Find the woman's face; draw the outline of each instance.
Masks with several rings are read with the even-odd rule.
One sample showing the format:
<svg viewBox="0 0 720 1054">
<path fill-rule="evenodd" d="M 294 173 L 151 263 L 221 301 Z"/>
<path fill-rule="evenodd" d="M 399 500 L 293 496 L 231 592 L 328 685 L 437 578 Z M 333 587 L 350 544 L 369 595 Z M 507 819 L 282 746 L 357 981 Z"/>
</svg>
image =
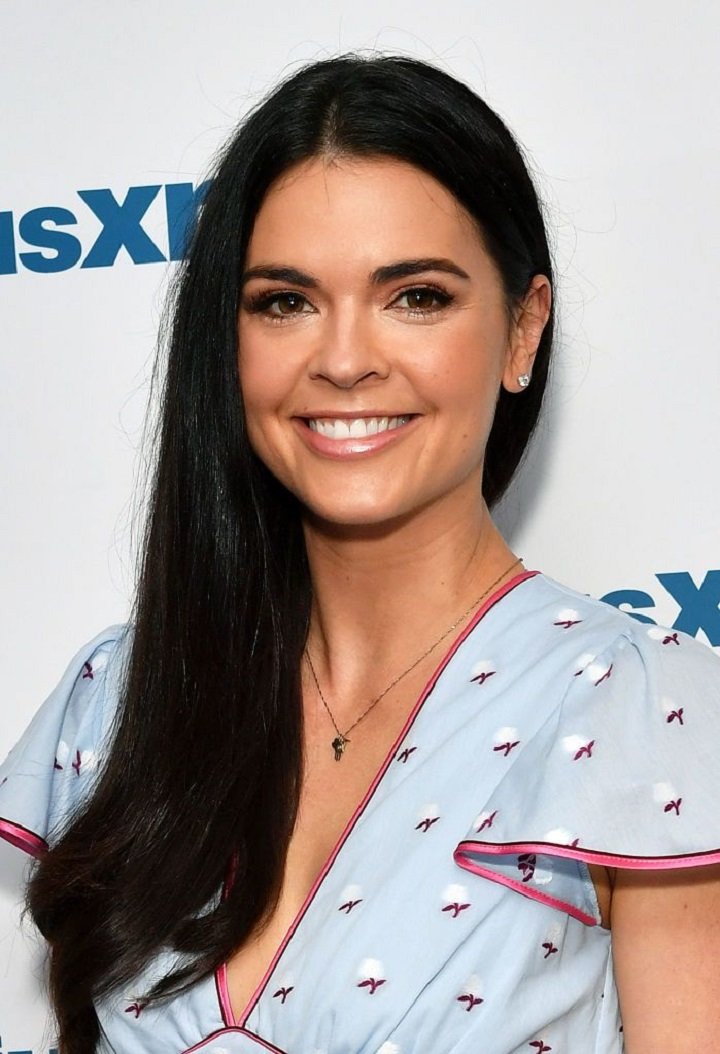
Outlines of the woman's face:
<svg viewBox="0 0 720 1054">
<path fill-rule="evenodd" d="M 528 309 L 519 322 L 510 322 L 500 277 L 470 218 L 450 192 L 425 172 L 396 159 L 313 158 L 292 168 L 271 187 L 256 217 L 245 262 L 238 324 L 240 381 L 250 442 L 263 463 L 317 518 L 341 526 L 379 525 L 439 503 L 451 509 L 457 497 L 480 494 L 484 453 L 500 385 L 519 393 L 518 376 L 529 371 L 548 310 L 548 279 L 537 278 L 529 307 L 540 305 L 539 316 Z"/>
</svg>

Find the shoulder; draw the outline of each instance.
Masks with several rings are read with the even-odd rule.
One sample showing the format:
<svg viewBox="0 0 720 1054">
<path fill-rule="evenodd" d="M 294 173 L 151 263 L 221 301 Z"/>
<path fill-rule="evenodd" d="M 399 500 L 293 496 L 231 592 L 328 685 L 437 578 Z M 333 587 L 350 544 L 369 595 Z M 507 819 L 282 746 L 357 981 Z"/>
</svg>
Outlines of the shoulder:
<svg viewBox="0 0 720 1054">
<path fill-rule="evenodd" d="M 111 736 L 125 662 L 132 633 L 128 625 L 112 625 L 98 633 L 75 653 L 55 687 L 38 708 L 25 730 L 0 767 L 0 835 L 24 849 L 37 855 L 52 839 L 76 806 L 88 796 Z"/>
<path fill-rule="evenodd" d="M 695 688 L 703 692 L 720 689 L 720 657 L 707 645 L 681 631 L 660 625 L 642 622 L 609 604 L 563 585 L 542 574 L 531 580 L 533 588 L 528 594 L 525 607 L 535 635 L 540 637 L 545 651 L 574 657 L 569 663 L 574 669 L 558 666 L 558 677 L 566 676 L 568 690 L 575 687 L 576 677 L 582 686 L 603 676 L 602 685 L 633 674 L 644 681 L 644 694 L 649 695 L 675 687 L 680 680 L 685 690 Z"/>
<path fill-rule="evenodd" d="M 555 687 L 543 726 L 536 735 L 544 750 L 558 759 L 558 777 L 567 791 L 582 769 L 590 774 L 590 766 L 573 765 L 568 769 L 559 764 L 564 755 L 575 761 L 592 761 L 593 781 L 604 775 L 611 782 L 619 770 L 649 775 L 651 768 L 657 775 L 658 788 L 663 782 L 662 772 L 681 780 L 684 768 L 710 763 L 712 744 L 720 739 L 720 657 L 707 645 L 678 630 L 639 621 L 605 603 L 560 585 L 543 576 L 537 591 L 535 618 L 541 620 L 544 652 Z"/>
</svg>

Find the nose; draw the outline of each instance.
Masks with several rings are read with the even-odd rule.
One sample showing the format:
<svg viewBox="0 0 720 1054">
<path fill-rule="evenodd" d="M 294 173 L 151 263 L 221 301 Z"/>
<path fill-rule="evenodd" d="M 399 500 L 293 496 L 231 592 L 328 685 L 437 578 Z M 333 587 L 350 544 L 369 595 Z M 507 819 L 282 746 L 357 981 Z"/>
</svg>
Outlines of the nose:
<svg viewBox="0 0 720 1054">
<path fill-rule="evenodd" d="M 349 389 L 362 382 L 386 379 L 390 371 L 390 360 L 373 331 L 372 320 L 367 316 L 368 309 L 348 304 L 329 313 L 318 337 L 318 344 L 309 364 L 309 371 L 312 379 L 325 380 L 338 388 Z"/>
</svg>

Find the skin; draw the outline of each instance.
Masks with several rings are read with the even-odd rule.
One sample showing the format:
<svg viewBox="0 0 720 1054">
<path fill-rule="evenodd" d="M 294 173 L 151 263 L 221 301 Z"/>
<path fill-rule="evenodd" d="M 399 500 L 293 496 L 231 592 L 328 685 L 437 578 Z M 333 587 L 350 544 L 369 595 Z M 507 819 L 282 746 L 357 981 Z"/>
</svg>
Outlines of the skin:
<svg viewBox="0 0 720 1054">
<path fill-rule="evenodd" d="M 552 298 L 547 277 L 535 276 L 522 303 L 508 306 L 499 274 L 472 219 L 448 190 L 424 172 L 393 158 L 320 158 L 300 163 L 273 184 L 256 218 L 244 269 L 290 266 L 311 277 L 312 283 L 254 276 L 243 283 L 238 323 L 239 373 L 250 441 L 262 461 L 301 501 L 314 596 L 308 647 L 322 688 L 340 728 L 348 728 L 361 712 L 358 701 L 374 699 L 496 579 L 506 572 L 514 557 L 495 528 L 480 494 L 484 453 L 500 386 L 519 394 L 518 375 L 530 373 Z M 717 868 L 647 874 L 592 868 L 604 925 L 612 928 L 615 965 L 628 1054 L 680 1054 L 714 1047 L 720 994 L 720 886 Z M 280 906 L 281 923 L 255 955 L 266 963 L 329 849 L 316 832 L 341 829 L 439 657 L 434 651 L 400 686 L 389 693 L 356 730 L 367 760 L 354 744 L 342 762 L 344 784 L 328 751 L 329 719 L 313 683 L 303 670 L 306 720 L 306 786 L 287 868 L 289 894 Z M 360 417 L 383 412 L 418 414 L 402 438 L 368 456 L 341 460 L 324 457 L 304 443 L 297 418 L 352 413 Z M 371 272 L 394 262 L 421 258 L 450 259 L 467 277 L 434 270 L 372 282 Z M 239 988 L 241 971 L 230 966 L 231 994 L 237 1010 L 248 993 Z M 278 297 L 258 311 L 257 297 L 272 293 Z M 454 298 L 440 303 L 429 285 Z"/>
</svg>

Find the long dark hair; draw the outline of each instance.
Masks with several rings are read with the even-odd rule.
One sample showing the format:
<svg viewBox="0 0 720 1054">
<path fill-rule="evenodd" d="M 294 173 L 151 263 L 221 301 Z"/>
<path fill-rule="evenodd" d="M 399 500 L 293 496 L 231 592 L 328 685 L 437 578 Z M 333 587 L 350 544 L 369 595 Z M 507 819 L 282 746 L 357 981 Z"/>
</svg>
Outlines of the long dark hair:
<svg viewBox="0 0 720 1054">
<path fill-rule="evenodd" d="M 319 155 L 390 156 L 424 169 L 449 189 L 475 219 L 502 277 L 508 305 L 516 305 L 537 273 L 554 278 L 541 209 L 520 148 L 502 121 L 470 88 L 432 65 L 410 57 L 350 54 L 307 65 L 284 80 L 245 118 L 221 155 L 174 289 L 152 483 L 133 618 L 133 631 L 111 747 L 90 800 L 38 865 L 28 889 L 28 908 L 50 946 L 50 986 L 62 1054 L 91 1054 L 100 1036 L 92 1000 L 131 982 L 162 946 L 179 950 L 183 965 L 152 989 L 157 1000 L 197 982 L 227 960 L 277 903 L 285 855 L 296 817 L 302 773 L 301 657 L 308 629 L 311 588 L 298 502 L 257 459 L 247 440 L 237 368 L 238 283 L 254 218 L 272 181 L 299 160 Z M 507 487 L 529 440 L 540 410 L 553 337 L 552 313 L 541 339 L 530 388 L 516 396 L 501 390 L 487 450 L 483 489 L 488 505 L 494 504 Z M 224 901 L 217 896 L 232 855 L 235 881 Z"/>
</svg>

